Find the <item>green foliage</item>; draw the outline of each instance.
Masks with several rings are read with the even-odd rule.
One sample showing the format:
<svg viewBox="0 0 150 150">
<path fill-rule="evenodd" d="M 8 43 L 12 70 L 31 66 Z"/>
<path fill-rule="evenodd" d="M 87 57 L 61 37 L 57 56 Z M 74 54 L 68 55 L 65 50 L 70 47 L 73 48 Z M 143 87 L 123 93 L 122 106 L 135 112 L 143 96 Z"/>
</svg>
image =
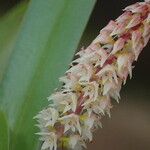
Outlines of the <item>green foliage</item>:
<svg viewBox="0 0 150 150">
<path fill-rule="evenodd" d="M 24 13 L 27 7 L 27 3 L 21 3 L 14 9 L 10 11 L 10 12 L 0 19 L 0 83 L 3 78 L 4 74 L 4 73 L 8 64 L 10 55 L 11 55 L 13 49 L 13 45 L 14 46 L 18 31 L 19 31 L 23 16 L 24 16 Z"/>
<path fill-rule="evenodd" d="M 10 18 L 10 27 L 12 23 L 13 29 L 7 32 L 6 33 L 6 41 L 1 38 L 4 43 L 2 50 L 0 50 L 0 58 L 3 57 L 1 51 L 5 52 L 6 59 L 0 63 L 0 67 L 4 68 L 1 74 L 3 75 L 5 69 L 5 75 L 0 86 L 0 104 L 2 108 L 6 113 L 8 117 L 8 121 L 11 132 L 10 139 L 10 150 L 36 150 L 38 147 L 38 137 L 33 133 L 37 132 L 37 128 L 33 125 L 37 124 L 33 118 L 37 112 L 47 105 L 46 97 L 58 86 L 58 78 L 63 75 L 69 64 L 77 47 L 78 43 L 83 32 L 91 12 L 95 2 L 95 0 L 46 0 L 31 0 L 23 20 L 19 21 L 17 18 L 23 17 L 23 9 L 20 7 L 22 11 L 14 17 Z M 15 19 L 15 23 L 11 21 Z M 5 21 L 1 21 L 0 25 Z M 2 29 L 7 31 L 7 26 L 6 29 Z M 9 48 L 6 47 L 7 43 Z"/>
<path fill-rule="evenodd" d="M 9 148 L 9 143 L 8 128 L 7 121 L 5 116 L 3 112 L 0 111 L 0 150 L 8 150 Z"/>
</svg>

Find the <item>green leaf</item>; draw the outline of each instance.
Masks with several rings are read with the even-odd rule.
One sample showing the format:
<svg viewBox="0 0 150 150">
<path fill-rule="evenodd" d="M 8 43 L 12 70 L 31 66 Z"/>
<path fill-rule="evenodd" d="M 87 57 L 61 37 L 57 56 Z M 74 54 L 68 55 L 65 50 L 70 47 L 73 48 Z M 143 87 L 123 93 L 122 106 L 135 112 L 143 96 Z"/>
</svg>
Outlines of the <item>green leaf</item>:
<svg viewBox="0 0 150 150">
<path fill-rule="evenodd" d="M 8 150 L 9 148 L 9 139 L 8 136 L 9 138 L 8 133 L 8 127 L 6 118 L 3 112 L 0 111 L 0 150 Z"/>
<path fill-rule="evenodd" d="M 33 118 L 40 109 L 48 104 L 46 98 L 58 85 L 58 78 L 63 75 L 69 64 L 77 47 L 79 41 L 87 22 L 95 2 L 95 0 L 49 0 L 32 0 L 30 4 L 26 14 L 24 18 L 24 24 L 23 24 L 19 34 L 11 56 L 9 66 L 7 72 L 3 81 L 0 88 L 0 100 L 4 110 L 7 112 L 10 125 L 13 132 L 11 139 L 11 150 L 35 150 L 38 145 L 38 137 L 33 133 L 37 132 L 37 128 L 34 126 L 35 122 Z"/>
<path fill-rule="evenodd" d="M 8 64 L 10 55 L 11 55 L 13 48 L 17 35 L 20 26 L 22 21 L 23 16 L 27 6 L 27 3 L 23 2 L 24 3 L 20 3 L 17 7 L 13 8 L 10 12 L 1 18 L 0 19 L 0 83 L 3 78 L 4 74 L 4 73 Z"/>
</svg>

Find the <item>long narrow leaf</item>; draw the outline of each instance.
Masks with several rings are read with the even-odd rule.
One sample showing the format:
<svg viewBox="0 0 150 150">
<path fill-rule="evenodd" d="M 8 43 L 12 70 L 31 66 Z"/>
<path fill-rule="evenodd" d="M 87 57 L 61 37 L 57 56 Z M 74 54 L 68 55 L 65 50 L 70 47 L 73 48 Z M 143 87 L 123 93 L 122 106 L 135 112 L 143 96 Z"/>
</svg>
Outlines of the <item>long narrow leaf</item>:
<svg viewBox="0 0 150 150">
<path fill-rule="evenodd" d="M 7 14 L 1 18 L 0 19 L 0 83 L 3 78 L 4 74 L 4 73 L 8 64 L 10 56 L 12 52 L 13 48 L 17 35 L 18 31 L 19 31 L 23 16 L 25 11 L 27 7 L 27 3 L 25 1 L 14 8 Z"/>
<path fill-rule="evenodd" d="M 24 23 L 21 30 L 12 55 L 7 73 L 4 79 L 0 88 L 0 97 L 2 105 L 6 111 L 9 110 L 8 113 L 9 122 L 13 132 L 11 144 L 11 150 L 35 150 L 37 146 L 37 138 L 34 134 L 36 131 L 36 127 L 33 127 L 35 123 L 33 120 L 33 116 L 47 103 L 46 97 L 52 92 L 52 90 L 58 86 L 58 79 L 65 71 L 67 67 L 73 56 L 73 55 L 89 17 L 95 2 L 95 0 L 82 0 L 78 1 L 74 0 L 48 0 L 44 1 L 38 0 L 32 0 L 26 15 L 25 14 Z"/>
<path fill-rule="evenodd" d="M 3 112 L 0 111 L 0 150 L 8 150 L 9 148 L 9 141 L 8 128 L 7 121 L 5 116 Z"/>
</svg>

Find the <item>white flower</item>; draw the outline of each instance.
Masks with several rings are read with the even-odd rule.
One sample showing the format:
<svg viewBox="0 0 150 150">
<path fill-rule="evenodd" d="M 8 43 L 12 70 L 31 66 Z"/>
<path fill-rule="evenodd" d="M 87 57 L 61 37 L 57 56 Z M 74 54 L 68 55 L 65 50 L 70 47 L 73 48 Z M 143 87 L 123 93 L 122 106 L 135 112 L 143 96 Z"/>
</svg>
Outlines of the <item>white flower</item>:
<svg viewBox="0 0 150 150">
<path fill-rule="evenodd" d="M 41 149 L 44 150 L 48 150 L 46 149 L 53 150 L 57 150 L 57 135 L 53 132 L 49 132 L 51 133 L 40 133 L 38 134 L 42 136 L 43 137 L 39 139 L 43 141 L 43 143 Z"/>
<path fill-rule="evenodd" d="M 103 109 L 102 111 L 99 104 L 100 104 L 99 100 L 100 98 L 99 96 L 96 101 L 87 101 L 82 104 L 83 108 L 83 110 L 86 110 L 88 115 L 88 118 L 89 116 L 91 120 L 91 116 L 92 112 L 96 113 L 97 114 L 101 114 L 99 113 L 103 112 Z M 86 122 L 83 123 L 86 124 Z"/>
<path fill-rule="evenodd" d="M 67 90 L 69 91 L 73 89 L 76 85 L 77 81 L 78 83 L 79 78 L 80 77 L 71 73 L 67 73 L 66 76 L 61 77 L 60 76 L 59 81 L 64 83 L 63 87 Z"/>
<path fill-rule="evenodd" d="M 85 114 L 85 116 L 83 116 L 84 120 L 83 118 L 84 126 L 82 128 L 82 136 L 84 140 L 90 139 L 88 140 L 91 141 L 92 141 L 93 135 L 92 134 L 92 130 L 94 123 L 95 119 L 91 114 L 90 118 L 89 116 Z"/>
<path fill-rule="evenodd" d="M 133 51 L 135 55 L 135 60 L 137 60 L 140 53 L 143 48 L 141 41 L 142 34 L 141 31 L 137 30 L 133 32 L 132 33 L 132 41 Z"/>
<path fill-rule="evenodd" d="M 99 48 L 99 50 L 97 50 L 96 55 L 97 56 L 101 57 L 96 61 L 95 67 L 96 66 L 97 67 L 98 66 L 102 67 L 106 60 L 107 60 L 108 56 L 107 52 L 102 48 Z"/>
<path fill-rule="evenodd" d="M 50 105 L 58 106 L 59 103 L 64 100 L 64 98 L 65 94 L 61 91 L 60 92 L 56 92 L 52 94 L 48 97 L 48 101 L 51 101 L 52 99 L 53 104 Z"/>
<path fill-rule="evenodd" d="M 104 83 L 108 80 L 112 81 L 114 79 L 115 82 L 118 83 L 118 79 L 116 74 L 115 67 L 111 65 L 107 64 L 109 65 L 104 66 L 97 74 L 97 76 L 102 77 L 102 83 Z"/>
<path fill-rule="evenodd" d="M 123 22 L 129 21 L 132 15 L 131 12 L 124 12 L 123 14 L 116 19 L 116 21 L 120 23 L 125 23 Z"/>
<path fill-rule="evenodd" d="M 137 25 L 141 22 L 141 15 L 139 14 L 134 14 L 131 21 L 129 23 L 126 28 L 128 29 L 133 27 Z"/>
<path fill-rule="evenodd" d="M 117 24 L 117 25 L 114 29 L 110 35 L 110 36 L 119 35 L 120 35 L 126 31 L 126 27 L 125 29 L 126 25 L 126 23 L 122 22 L 124 23 Z"/>
<path fill-rule="evenodd" d="M 85 104 L 84 103 L 84 108 L 82 109 L 87 110 L 87 113 L 88 115 L 91 119 L 90 121 L 91 121 L 91 125 L 92 123 L 92 118 L 91 117 L 92 113 L 93 112 L 98 115 L 102 114 L 103 116 L 105 113 L 105 111 L 107 111 L 112 107 L 111 104 L 109 96 L 101 96 L 101 98 L 100 96 L 98 100 L 97 98 L 97 101 Z M 84 125 L 86 123 L 85 121 Z"/>
<path fill-rule="evenodd" d="M 144 46 L 146 46 L 148 42 L 150 35 L 150 27 L 149 23 L 145 23 L 144 26 L 144 31 L 142 35 L 144 40 Z"/>
<path fill-rule="evenodd" d="M 87 148 L 84 140 L 80 139 L 82 140 L 78 141 L 79 142 L 75 145 L 74 150 L 82 150 L 83 148 Z"/>
<path fill-rule="evenodd" d="M 75 114 L 72 113 L 72 114 L 64 116 L 64 117 L 59 118 L 59 119 L 62 123 L 63 125 L 64 123 L 64 133 L 71 129 L 74 133 L 75 132 L 77 128 L 77 130 L 81 135 L 81 129 L 79 120 L 79 116 Z"/>
<path fill-rule="evenodd" d="M 100 100 L 100 105 L 99 105 L 101 109 L 101 111 L 102 109 L 104 114 L 106 112 L 109 116 L 110 118 L 110 108 L 112 108 L 111 101 L 110 102 L 110 97 L 108 96 L 103 96 Z"/>
<path fill-rule="evenodd" d="M 93 73 L 93 70 L 91 65 L 87 64 L 80 64 L 75 66 L 74 66 L 69 69 L 66 73 L 72 73 L 74 75 L 78 76 L 80 81 L 89 81 Z"/>
<path fill-rule="evenodd" d="M 91 78 L 93 74 L 93 69 L 92 65 L 87 64 L 83 64 L 83 68 L 82 72 L 83 70 L 82 74 L 80 71 L 79 75 L 80 73 L 80 79 L 79 80 L 80 82 L 85 81 L 89 81 Z"/>
<path fill-rule="evenodd" d="M 98 95 L 99 88 L 99 84 L 94 81 L 93 82 L 87 83 L 82 83 L 83 86 L 85 86 L 82 91 L 84 92 L 84 97 L 85 97 L 89 96 L 88 100 L 91 101 L 95 101 L 97 99 Z"/>
<path fill-rule="evenodd" d="M 117 23 L 115 21 L 111 20 L 101 31 L 107 30 L 106 31 L 112 32 L 117 25 Z"/>
<path fill-rule="evenodd" d="M 89 117 L 87 116 L 89 115 L 84 114 L 86 115 L 83 120 L 84 122 L 84 126 L 89 129 L 91 129 L 92 128 L 94 123 L 94 119 L 92 115 Z M 94 111 L 94 110 L 93 109 L 93 111 Z"/>
<path fill-rule="evenodd" d="M 103 86 L 103 95 L 107 95 L 111 89 L 113 89 L 118 85 L 114 84 L 116 83 L 108 80 L 107 80 Z"/>
<path fill-rule="evenodd" d="M 119 103 L 120 96 L 120 92 L 122 84 L 122 80 L 120 79 L 118 82 L 118 83 L 114 88 L 109 91 L 108 95 L 112 98 L 114 99 Z"/>
<path fill-rule="evenodd" d="M 137 9 L 135 8 L 139 7 L 139 3 L 134 3 L 136 4 L 131 4 L 133 5 L 128 6 L 123 10 L 126 11 L 131 11 L 132 13 L 132 10 Z"/>
<path fill-rule="evenodd" d="M 36 116 L 34 117 L 40 120 L 39 121 L 42 125 L 46 127 L 49 126 L 54 126 L 54 125 L 56 122 L 58 118 L 58 113 L 56 109 L 50 107 L 48 108 L 43 110 Z"/>
<path fill-rule="evenodd" d="M 111 32 L 108 30 L 102 30 L 100 33 L 102 34 L 99 34 L 93 42 L 93 44 L 100 43 L 105 44 L 113 41 L 112 40 L 112 39 L 110 35 Z"/>
<path fill-rule="evenodd" d="M 96 101 L 94 101 L 87 103 L 85 103 L 81 106 L 85 106 L 83 108 L 83 110 L 87 110 L 87 113 L 90 118 L 91 123 L 92 125 L 92 120 L 91 116 L 92 112 L 96 113 L 98 115 L 102 114 L 104 115 L 106 110 L 110 109 L 111 107 L 110 99 L 109 96 L 99 96 Z M 83 123 L 86 124 L 86 122 Z"/>
<path fill-rule="evenodd" d="M 125 42 L 125 40 L 123 38 L 119 38 L 114 44 L 113 50 L 112 50 L 111 54 L 115 54 L 116 53 L 120 50 L 123 49 Z"/>
<path fill-rule="evenodd" d="M 94 45 L 90 45 L 87 49 L 86 53 L 83 54 L 82 57 L 79 58 L 73 61 L 74 62 L 84 64 L 94 64 L 95 62 L 95 66 L 99 66 L 103 67 L 102 66 L 105 62 L 108 57 L 108 55 L 106 51 L 102 48 L 100 46 L 96 45 L 92 44 Z"/>
<path fill-rule="evenodd" d="M 69 147 L 72 149 L 74 149 L 76 145 L 77 144 L 78 144 L 79 139 L 80 141 L 80 136 L 78 135 L 73 135 L 69 137 Z"/>
<path fill-rule="evenodd" d="M 87 128 L 88 127 L 83 127 L 82 130 L 82 138 L 85 140 L 89 139 L 89 141 L 92 141 L 93 137 L 91 129 Z"/>
<path fill-rule="evenodd" d="M 131 11 L 134 13 L 140 13 L 144 15 L 147 11 L 147 7 L 148 6 L 144 5 L 145 4 L 141 2 L 140 4 L 142 4 L 138 6 L 140 7 L 137 7 Z"/>
<path fill-rule="evenodd" d="M 58 112 L 62 112 L 64 113 L 70 110 L 73 110 L 71 111 L 75 112 L 77 104 L 77 98 L 76 94 L 75 94 L 71 92 L 64 93 L 62 92 L 55 92 L 57 93 L 53 94 L 48 98 L 49 100 L 53 99 L 54 106 L 60 111 Z"/>
<path fill-rule="evenodd" d="M 94 127 L 95 129 L 102 128 L 101 117 L 103 116 L 97 116 L 99 115 L 96 116 L 95 114 Z"/>
<path fill-rule="evenodd" d="M 117 65 L 118 65 L 117 69 L 118 75 L 122 75 L 120 77 L 124 74 L 124 70 L 127 69 L 129 73 L 131 79 L 132 75 L 132 69 L 133 55 L 130 53 L 126 53 L 124 54 L 120 54 L 117 59 Z"/>
<path fill-rule="evenodd" d="M 60 106 L 61 104 L 63 108 L 63 113 L 65 113 L 70 110 L 73 110 L 71 111 L 75 112 L 77 104 L 77 98 L 76 94 L 72 93 L 67 93 L 65 96 L 64 100 L 60 102 Z"/>
<path fill-rule="evenodd" d="M 118 82 L 117 86 L 115 86 L 113 90 L 112 88 L 109 92 L 109 96 L 114 99 L 119 103 L 120 96 L 120 92 L 122 84 L 122 80 L 121 78 Z"/>
</svg>

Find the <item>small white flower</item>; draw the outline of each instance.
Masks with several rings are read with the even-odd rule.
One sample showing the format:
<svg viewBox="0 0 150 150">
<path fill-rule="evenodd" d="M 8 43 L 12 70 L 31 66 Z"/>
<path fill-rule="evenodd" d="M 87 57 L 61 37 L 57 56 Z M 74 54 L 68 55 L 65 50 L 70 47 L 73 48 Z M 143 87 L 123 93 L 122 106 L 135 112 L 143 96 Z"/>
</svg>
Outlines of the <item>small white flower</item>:
<svg viewBox="0 0 150 150">
<path fill-rule="evenodd" d="M 83 106 L 83 110 L 87 110 L 87 113 L 90 118 L 91 123 L 92 123 L 92 119 L 91 116 L 92 112 L 96 113 L 98 115 L 102 114 L 104 115 L 106 110 L 108 110 L 108 108 L 111 108 L 110 100 L 109 96 L 103 96 L 99 97 L 96 101 L 93 101 L 86 103 L 83 104 L 84 108 Z M 86 124 L 86 123 L 87 122 L 83 123 Z"/>
<path fill-rule="evenodd" d="M 100 33 L 92 43 L 94 44 L 99 43 L 105 44 L 111 42 L 112 40 L 111 36 L 110 35 L 111 32 L 108 30 L 103 30 L 100 32 L 101 34 Z"/>
<path fill-rule="evenodd" d="M 132 15 L 131 12 L 125 12 L 115 20 L 118 22 L 121 23 L 131 20 L 130 19 Z"/>
<path fill-rule="evenodd" d="M 76 94 L 72 93 L 68 93 L 68 95 L 67 93 L 63 101 L 60 102 L 60 106 L 61 104 L 63 108 L 63 113 L 65 113 L 70 110 L 73 110 L 71 111 L 75 112 L 77 104 L 77 98 Z"/>
<path fill-rule="evenodd" d="M 71 115 L 67 115 L 63 117 L 59 118 L 59 119 L 62 123 L 63 125 L 64 123 L 64 133 L 71 129 L 74 133 L 75 132 L 77 128 L 77 130 L 81 135 L 81 129 L 79 121 L 79 116 L 75 114 L 69 114 Z"/>
<path fill-rule="evenodd" d="M 82 130 L 82 138 L 85 140 L 89 139 L 89 141 L 92 141 L 93 137 L 91 129 L 87 128 L 88 127 L 83 127 Z"/>
<path fill-rule="evenodd" d="M 132 67 L 133 57 L 131 53 L 127 53 L 119 55 L 117 59 L 117 65 L 118 65 L 117 69 L 118 67 L 117 71 L 119 75 L 124 73 L 124 70 L 127 69 L 129 73 L 131 79 L 132 75 Z"/>
<path fill-rule="evenodd" d="M 109 91 L 109 96 L 114 99 L 119 103 L 120 96 L 120 92 L 122 84 L 122 80 L 120 79 L 118 82 L 118 83 L 114 88 Z"/>
<path fill-rule="evenodd" d="M 91 65 L 87 64 L 80 64 L 76 66 L 74 66 L 67 71 L 67 73 L 72 73 L 74 75 L 78 76 L 80 81 L 89 81 L 93 73 L 93 70 Z"/>
<path fill-rule="evenodd" d="M 73 89 L 76 85 L 77 81 L 78 83 L 79 78 L 80 77 L 71 73 L 67 73 L 67 75 L 59 78 L 59 81 L 64 83 L 63 87 L 67 90 L 69 91 Z"/>
<path fill-rule="evenodd" d="M 144 46 L 146 46 L 148 42 L 150 35 L 150 27 L 149 23 L 145 23 L 144 26 L 144 31 L 142 35 L 144 40 Z"/>
<path fill-rule="evenodd" d="M 83 148 L 87 148 L 84 140 L 80 139 L 80 141 L 77 141 L 79 142 L 75 145 L 74 150 L 82 150 Z"/>
<path fill-rule="evenodd" d="M 52 105 L 56 106 L 63 100 L 64 100 L 65 93 L 64 95 L 64 93 L 60 91 L 61 92 L 56 92 L 52 94 L 48 97 L 48 101 L 51 101 L 52 99 L 53 104 Z"/>
<path fill-rule="evenodd" d="M 132 32 L 132 40 L 133 50 L 136 48 L 141 39 L 142 34 L 141 31 L 137 30 L 136 30 Z"/>
<path fill-rule="evenodd" d="M 141 31 L 137 30 L 133 32 L 132 35 L 132 39 L 133 51 L 135 55 L 135 60 L 137 60 L 140 53 L 144 46 L 141 42 L 141 39 L 142 35 Z"/>
<path fill-rule="evenodd" d="M 104 96 L 102 97 L 101 98 L 99 102 L 99 108 L 104 116 L 105 112 L 107 112 L 110 116 L 110 108 L 112 108 L 111 101 L 109 96 Z"/>
<path fill-rule="evenodd" d="M 93 127 L 94 121 L 94 117 L 92 116 L 88 117 L 88 115 L 87 115 L 84 120 L 84 125 L 86 128 L 91 129 Z"/>
<path fill-rule="evenodd" d="M 111 54 L 115 54 L 116 53 L 120 50 L 123 49 L 125 42 L 125 40 L 123 38 L 119 38 L 114 44 L 113 50 L 112 50 Z"/>
<path fill-rule="evenodd" d="M 82 82 L 86 81 L 89 81 L 91 78 L 93 74 L 93 67 L 91 65 L 87 64 L 83 64 L 83 71 L 84 72 L 80 73 L 80 77 L 79 81 L 81 82 L 84 81 Z"/>
<path fill-rule="evenodd" d="M 56 109 L 50 107 L 48 108 L 43 110 L 36 116 L 34 117 L 40 120 L 38 121 L 42 124 L 44 124 L 42 125 L 46 127 L 49 126 L 54 126 L 54 125 L 56 122 L 58 118 L 58 113 Z"/>
<path fill-rule="evenodd" d="M 125 26 L 126 28 L 126 23 L 122 22 L 124 23 L 117 24 L 117 25 L 114 29 L 110 35 L 110 36 L 119 35 L 123 34 L 126 30 Z"/>
<path fill-rule="evenodd" d="M 100 31 L 104 31 L 104 30 L 112 32 L 117 25 L 118 24 L 114 21 L 112 20 Z"/>
<path fill-rule="evenodd" d="M 97 76 L 102 77 L 102 81 L 103 79 L 102 83 L 105 83 L 105 81 L 110 80 L 112 80 L 112 76 L 113 78 L 114 79 L 116 83 L 118 83 L 118 79 L 116 74 L 115 67 L 111 65 L 107 64 L 109 65 L 104 66 L 97 74 Z M 106 75 L 106 79 L 105 77 Z"/>
<path fill-rule="evenodd" d="M 69 147 L 72 149 L 74 149 L 76 145 L 76 143 L 77 145 L 80 140 L 80 136 L 78 135 L 73 135 L 69 137 Z"/>
<path fill-rule="evenodd" d="M 139 3 L 134 3 L 136 4 L 133 4 L 129 6 L 128 6 L 123 10 L 126 11 L 131 11 L 132 13 L 132 9 L 133 10 L 138 7 L 139 7 Z"/>
<path fill-rule="evenodd" d="M 43 143 L 41 149 L 44 150 L 48 150 L 46 149 L 53 150 L 57 150 L 57 135 L 53 132 L 51 132 L 47 134 L 41 133 L 40 135 L 42 136 L 41 140 L 45 143 Z"/>
<path fill-rule="evenodd" d="M 107 95 L 112 88 L 113 90 L 116 86 L 116 84 L 115 83 L 110 81 L 106 81 L 104 85 L 103 86 L 103 95 Z"/>
<path fill-rule="evenodd" d="M 94 81 L 93 82 L 87 83 L 82 83 L 82 85 L 86 86 L 83 88 L 84 96 L 85 97 L 89 96 L 89 98 L 88 98 L 90 102 L 90 100 L 95 101 L 97 99 L 98 95 L 99 88 L 99 84 Z"/>
<path fill-rule="evenodd" d="M 95 62 L 95 66 L 99 66 L 103 67 L 102 66 L 105 62 L 108 57 L 108 55 L 106 51 L 102 48 L 100 46 L 96 45 L 92 44 L 94 45 L 89 46 L 87 49 L 86 53 L 82 55 L 83 56 L 73 61 L 74 62 L 84 64 L 94 64 Z"/>
<path fill-rule="evenodd" d="M 96 68 L 98 66 L 102 67 L 106 60 L 107 60 L 108 56 L 107 52 L 102 48 L 100 48 L 97 52 L 96 54 L 101 58 L 95 62 L 97 63 L 95 64 Z"/>
</svg>

